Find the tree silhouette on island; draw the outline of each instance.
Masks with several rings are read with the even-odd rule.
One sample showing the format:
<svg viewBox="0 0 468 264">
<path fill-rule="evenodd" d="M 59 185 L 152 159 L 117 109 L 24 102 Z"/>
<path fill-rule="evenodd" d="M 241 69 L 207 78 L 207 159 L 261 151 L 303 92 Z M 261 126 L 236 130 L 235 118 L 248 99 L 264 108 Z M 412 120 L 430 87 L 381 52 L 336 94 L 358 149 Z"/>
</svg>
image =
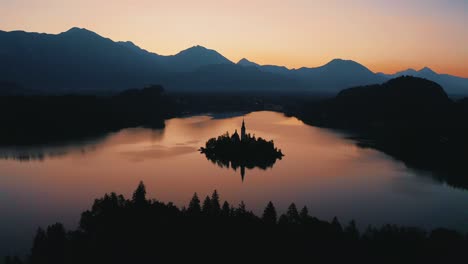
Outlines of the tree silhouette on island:
<svg viewBox="0 0 468 264">
<path fill-rule="evenodd" d="M 209 160 L 221 167 L 231 168 L 237 171 L 239 167 L 241 171 L 242 182 L 245 176 L 245 168 L 252 169 L 256 167 L 260 168 L 264 170 L 273 166 L 277 159 L 281 160 L 284 155 L 281 150 L 275 147 L 273 140 L 268 141 L 260 137 L 258 138 L 246 133 L 245 121 L 243 119 L 240 136 L 236 130 L 231 137 L 228 132 L 216 138 L 211 138 L 205 143 L 205 147 L 200 147 L 200 152 L 206 156 L 208 160 Z"/>
</svg>

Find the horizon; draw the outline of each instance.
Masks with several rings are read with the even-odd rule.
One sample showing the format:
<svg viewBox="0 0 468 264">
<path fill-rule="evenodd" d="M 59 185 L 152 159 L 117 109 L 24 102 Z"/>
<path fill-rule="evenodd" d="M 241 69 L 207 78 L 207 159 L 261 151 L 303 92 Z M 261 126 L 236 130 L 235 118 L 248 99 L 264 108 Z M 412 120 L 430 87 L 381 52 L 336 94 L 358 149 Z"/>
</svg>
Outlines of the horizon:
<svg viewBox="0 0 468 264">
<path fill-rule="evenodd" d="M 217 51 L 235 63 L 244 57 L 261 65 L 280 65 L 288 68 L 317 67 L 338 57 L 359 62 L 374 72 L 393 73 L 408 69 L 421 69 L 427 66 L 437 72 L 468 78 L 468 70 L 465 65 L 468 60 L 468 30 L 465 26 L 468 12 L 467 1 L 458 0 L 449 2 L 436 0 L 426 1 L 377 1 L 361 0 L 352 2 L 318 0 L 313 2 L 299 0 L 287 3 L 259 0 L 247 3 L 232 3 L 225 1 L 205 0 L 197 3 L 180 1 L 171 2 L 159 1 L 142 1 L 134 5 L 126 1 L 101 1 L 97 3 L 90 1 L 63 1 L 49 0 L 41 1 L 33 0 L 11 1 L 7 0 L 0 11 L 0 21 L 5 31 L 19 30 L 57 34 L 71 27 L 85 28 L 116 41 L 131 41 L 143 49 L 163 55 L 173 54 L 197 44 Z"/>
<path fill-rule="evenodd" d="M 160 52 L 146 49 L 138 44 L 131 40 L 116 40 L 106 36 L 98 33 L 91 29 L 87 28 L 82 28 L 74 26 L 66 30 L 57 33 L 41 32 L 32 32 L 19 29 L 10 31 L 0 30 L 8 33 L 13 32 L 19 32 L 32 33 L 52 35 L 59 35 L 76 29 L 88 31 L 97 35 L 103 38 L 108 39 L 116 43 L 121 42 L 129 42 L 141 49 L 154 54 L 162 56 L 173 56 L 178 54 L 184 51 L 199 47 L 216 52 L 230 61 L 235 64 L 239 64 L 238 63 L 243 60 L 247 60 L 249 62 L 257 64 L 260 66 L 276 66 L 285 67 L 289 70 L 295 70 L 303 68 L 318 68 L 326 65 L 334 61 L 338 60 L 345 61 L 349 61 L 360 64 L 376 74 L 395 75 L 401 72 L 412 71 L 420 72 L 427 69 L 434 72 L 438 74 L 447 74 L 458 77 L 464 78 L 468 78 L 468 76 L 463 76 L 450 74 L 445 72 L 440 72 L 434 69 L 429 66 L 424 66 L 420 68 L 404 67 L 400 69 L 393 72 L 386 72 L 376 71 L 364 64 L 359 61 L 354 60 L 346 58 L 335 57 L 324 63 L 319 65 L 305 65 L 297 67 L 288 67 L 287 65 L 277 64 L 265 64 L 259 63 L 250 59 L 246 57 L 242 57 L 238 60 L 231 59 L 215 48 L 203 46 L 204 45 L 196 44 L 185 48 L 172 54 L 161 54 Z"/>
<path fill-rule="evenodd" d="M 310 259 L 315 262 L 336 263 L 350 262 L 367 263 L 386 262 L 465 263 L 467 258 L 462 249 L 468 247 L 468 57 L 468 0 L 234 0 L 0 0 L 0 153 L 0 251 L 0 264 L 39 264 L 188 262 L 229 258 L 265 261 Z M 248 253 L 231 254 L 238 237 L 247 241 Z M 207 258 L 204 250 L 214 242 L 212 258 Z"/>
</svg>

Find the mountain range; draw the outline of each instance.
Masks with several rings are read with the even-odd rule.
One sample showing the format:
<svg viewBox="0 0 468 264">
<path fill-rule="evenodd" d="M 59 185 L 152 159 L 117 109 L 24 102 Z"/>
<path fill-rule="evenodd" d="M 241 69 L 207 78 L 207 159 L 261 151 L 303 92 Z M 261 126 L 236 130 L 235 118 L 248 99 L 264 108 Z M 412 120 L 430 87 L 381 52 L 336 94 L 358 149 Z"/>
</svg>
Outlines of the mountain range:
<svg viewBox="0 0 468 264">
<path fill-rule="evenodd" d="M 359 63 L 348 60 L 335 59 L 320 67 L 310 68 L 289 69 L 283 66 L 269 65 L 262 65 L 243 59 L 236 63 L 231 61 L 216 51 L 199 46 L 195 46 L 170 56 L 165 56 L 147 51 L 130 42 L 116 42 L 86 29 L 73 28 L 65 32 L 58 34 L 31 33 L 22 31 L 0 32 L 0 85 L 5 82 L 9 87 L 0 87 L 0 93 L 12 88 L 21 91 L 36 91 L 44 93 L 62 93 L 113 92 L 155 84 L 161 84 L 169 91 L 215 91 L 220 92 L 243 91 L 262 91 L 303 92 L 335 94 L 341 90 L 349 87 L 382 83 L 392 78 L 403 75 L 410 75 L 424 78 L 440 83 L 449 95 L 457 95 L 468 94 L 468 79 L 442 74 L 438 74 L 427 68 L 420 71 L 408 70 L 391 75 L 373 72 Z"/>
<path fill-rule="evenodd" d="M 418 77 L 430 80 L 435 82 L 441 85 L 445 89 L 448 94 L 453 95 L 468 95 L 468 78 L 463 78 L 451 75 L 445 74 L 439 74 L 427 67 L 425 67 L 418 71 L 414 69 L 406 69 L 408 70 L 398 72 L 394 74 L 389 74 L 377 73 L 380 75 L 389 78 L 394 78 L 404 76 L 411 76 Z"/>
</svg>

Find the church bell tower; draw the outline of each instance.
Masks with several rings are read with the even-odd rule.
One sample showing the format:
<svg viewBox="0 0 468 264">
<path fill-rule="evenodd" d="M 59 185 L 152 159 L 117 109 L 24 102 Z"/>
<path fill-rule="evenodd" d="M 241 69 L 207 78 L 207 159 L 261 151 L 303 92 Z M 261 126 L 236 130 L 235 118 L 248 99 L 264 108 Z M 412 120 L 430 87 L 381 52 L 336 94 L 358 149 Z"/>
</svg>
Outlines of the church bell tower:
<svg viewBox="0 0 468 264">
<path fill-rule="evenodd" d="M 246 138 L 246 131 L 244 119 L 243 120 L 241 130 L 241 140 L 247 139 Z"/>
</svg>

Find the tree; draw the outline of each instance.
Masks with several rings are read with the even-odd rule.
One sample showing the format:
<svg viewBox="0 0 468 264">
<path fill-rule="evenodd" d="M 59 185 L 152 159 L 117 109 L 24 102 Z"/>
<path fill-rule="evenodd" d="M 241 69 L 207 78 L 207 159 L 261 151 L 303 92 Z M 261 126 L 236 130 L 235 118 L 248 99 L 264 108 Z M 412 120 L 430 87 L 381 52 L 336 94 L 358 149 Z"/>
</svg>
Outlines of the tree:
<svg viewBox="0 0 468 264">
<path fill-rule="evenodd" d="M 211 215 L 212 211 L 212 205 L 211 200 L 209 196 L 206 196 L 205 201 L 204 199 L 202 210 L 203 214 L 207 215 Z"/>
<path fill-rule="evenodd" d="M 290 223 L 299 223 L 300 219 L 300 217 L 296 206 L 293 202 L 289 207 L 286 214 Z"/>
<path fill-rule="evenodd" d="M 290 222 L 289 221 L 288 217 L 284 214 L 283 214 L 279 217 L 278 224 L 281 225 L 286 225 Z"/>
<path fill-rule="evenodd" d="M 199 215 L 201 212 L 200 200 L 199 199 L 197 193 L 194 193 L 194 194 L 189 204 L 187 211 L 190 215 Z"/>
<path fill-rule="evenodd" d="M 272 202 L 270 201 L 266 207 L 263 213 L 262 219 L 265 223 L 272 224 L 276 224 L 277 218 L 277 213 L 275 208 Z"/>
<path fill-rule="evenodd" d="M 229 204 L 226 200 L 223 204 L 222 208 L 221 215 L 225 217 L 229 217 L 231 213 L 231 209 Z"/>
<path fill-rule="evenodd" d="M 137 188 L 134 192 L 132 198 L 133 203 L 136 205 L 143 205 L 147 204 L 146 195 L 146 188 L 143 182 L 141 180 Z"/>
<path fill-rule="evenodd" d="M 47 241 L 46 232 L 41 228 L 39 228 L 36 233 L 36 236 L 34 237 L 33 244 L 31 251 L 30 262 L 33 263 L 47 263 L 47 244 L 46 246 Z"/>
<path fill-rule="evenodd" d="M 247 213 L 246 209 L 246 205 L 245 205 L 244 201 L 240 201 L 242 202 L 239 205 L 239 206 L 236 211 L 237 216 L 243 216 Z"/>
<path fill-rule="evenodd" d="M 358 239 L 359 237 L 359 231 L 356 226 L 356 224 L 354 220 L 352 220 L 344 230 L 348 237 L 352 239 Z"/>
<path fill-rule="evenodd" d="M 342 227 L 337 218 L 338 217 L 334 217 L 331 224 L 332 224 L 332 225 L 336 232 L 342 233 L 341 232 L 343 231 Z"/>
<path fill-rule="evenodd" d="M 211 198 L 211 204 L 212 208 L 211 208 L 214 215 L 219 215 L 221 209 L 220 207 L 219 196 L 216 190 L 214 190 L 214 191 Z"/>
<path fill-rule="evenodd" d="M 310 218 L 308 211 L 308 208 L 305 206 L 301 209 L 300 216 L 301 221 L 305 222 L 306 221 Z"/>
<path fill-rule="evenodd" d="M 50 254 L 49 263 L 53 264 L 54 263 L 65 263 L 65 254 L 67 241 L 66 232 L 64 227 L 61 223 L 57 223 L 52 225 L 47 228 L 47 244 L 50 250 Z"/>
<path fill-rule="evenodd" d="M 30 262 L 33 263 L 46 263 L 57 264 L 65 262 L 65 257 L 67 240 L 66 233 L 65 229 L 61 223 L 57 223 L 48 227 L 46 231 L 39 228 L 36 235 L 34 239 L 33 246 L 31 251 Z"/>
</svg>

